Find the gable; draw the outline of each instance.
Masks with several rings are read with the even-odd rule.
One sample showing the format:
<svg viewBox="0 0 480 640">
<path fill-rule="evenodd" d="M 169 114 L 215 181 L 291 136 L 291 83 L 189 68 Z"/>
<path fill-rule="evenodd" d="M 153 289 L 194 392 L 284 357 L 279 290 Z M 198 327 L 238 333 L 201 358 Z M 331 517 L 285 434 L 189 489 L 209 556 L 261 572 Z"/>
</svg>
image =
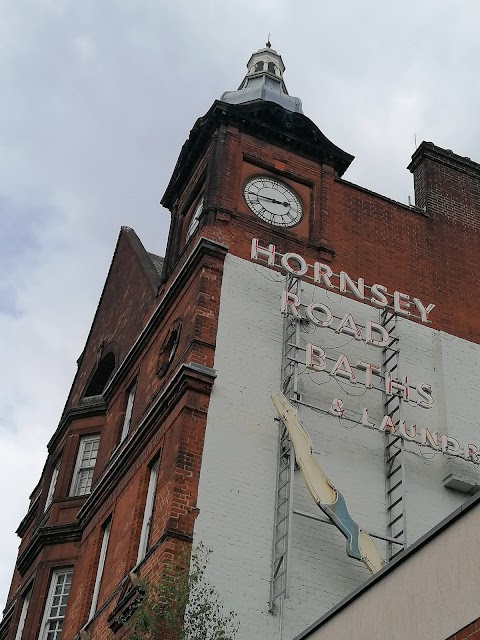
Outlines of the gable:
<svg viewBox="0 0 480 640">
<path fill-rule="evenodd" d="M 79 367 L 72 386 L 66 409 L 76 405 L 86 392 L 93 389 L 98 393 L 98 383 L 96 377 L 104 379 L 97 372 L 103 367 L 100 373 L 109 378 L 123 360 L 145 325 L 155 306 L 156 296 L 161 279 L 163 259 L 146 251 L 134 230 L 128 227 L 122 227 L 120 233 L 107 277 L 83 352 L 78 362 Z M 108 361 L 108 370 L 103 364 Z"/>
</svg>

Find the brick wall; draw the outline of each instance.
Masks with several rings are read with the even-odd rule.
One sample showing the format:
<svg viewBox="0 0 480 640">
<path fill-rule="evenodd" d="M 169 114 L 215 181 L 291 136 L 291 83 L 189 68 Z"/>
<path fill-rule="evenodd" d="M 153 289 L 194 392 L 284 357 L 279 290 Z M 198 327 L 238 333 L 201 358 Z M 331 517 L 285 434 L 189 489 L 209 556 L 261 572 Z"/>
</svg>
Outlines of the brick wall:
<svg viewBox="0 0 480 640">
<path fill-rule="evenodd" d="M 68 613 L 63 634 L 64 640 L 71 640 L 87 620 L 101 541 L 100 528 L 107 518 L 111 518 L 111 531 L 99 596 L 97 614 L 87 629 L 95 638 L 110 637 L 109 616 L 118 604 L 126 580 L 136 561 L 150 472 L 149 465 L 156 455 L 160 455 L 149 547 L 155 553 L 148 553 L 138 570 L 142 580 L 155 582 L 162 574 L 164 564 L 178 555 L 191 539 L 196 515 L 197 490 L 210 389 L 200 381 L 177 379 L 183 362 L 212 367 L 220 294 L 222 259 L 206 256 L 174 298 L 141 354 L 132 365 L 132 372 L 111 396 L 97 464 L 96 481 L 101 486 L 112 474 L 116 479 L 91 515 L 79 516 L 84 531 L 76 565 Z M 170 367 L 161 379 L 156 374 L 158 354 L 170 327 L 179 317 L 183 321 L 179 342 Z M 118 433 L 121 426 L 127 389 L 133 374 L 138 378 L 137 391 L 129 436 L 117 449 Z M 135 441 L 138 425 L 147 424 L 150 411 L 166 396 L 161 413 L 151 422 L 139 440 Z M 172 275 L 164 290 L 176 275 Z"/>
<path fill-rule="evenodd" d="M 450 636 L 445 640 L 480 640 L 480 618 L 473 622 L 456 633 Z"/>
</svg>

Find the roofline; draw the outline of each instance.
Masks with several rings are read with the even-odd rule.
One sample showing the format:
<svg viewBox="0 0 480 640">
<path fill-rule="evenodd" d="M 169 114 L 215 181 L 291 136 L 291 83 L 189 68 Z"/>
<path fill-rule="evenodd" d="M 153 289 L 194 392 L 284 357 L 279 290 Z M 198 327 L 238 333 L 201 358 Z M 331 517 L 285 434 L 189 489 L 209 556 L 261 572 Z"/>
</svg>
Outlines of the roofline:
<svg viewBox="0 0 480 640">
<path fill-rule="evenodd" d="M 62 424 L 68 409 L 69 405 L 85 352 L 91 336 L 100 310 L 100 306 L 104 296 L 121 240 L 124 238 L 128 241 L 131 247 L 140 263 L 145 274 L 150 283 L 153 295 L 155 296 L 161 283 L 161 279 L 156 270 L 151 259 L 141 241 L 135 231 L 130 227 L 122 226 L 118 235 L 114 250 L 107 273 L 103 286 L 84 346 L 81 354 L 77 361 L 77 369 L 73 378 L 67 398 L 66 402 L 63 408 L 59 425 L 54 435 L 50 440 L 47 447 L 51 444 L 53 438 Z"/>
<path fill-rule="evenodd" d="M 253 131 L 259 138 L 269 140 L 280 148 L 289 149 L 303 157 L 332 166 L 339 176 L 343 175 L 355 157 L 346 152 L 330 141 L 312 120 L 301 112 L 292 112 L 275 102 L 259 99 L 247 103 L 233 104 L 216 100 L 206 114 L 202 117 L 198 118 L 181 150 L 171 177 L 160 203 L 171 211 L 179 191 L 194 169 L 199 154 L 211 138 L 214 131 L 224 125 L 231 124 L 246 132 Z M 279 113 L 289 120 L 289 129 L 285 128 L 277 118 Z M 262 117 L 275 119 L 271 125 L 262 121 Z M 302 137 L 294 131 L 297 124 L 301 126 Z M 303 132 L 308 127 L 309 133 Z"/>
</svg>

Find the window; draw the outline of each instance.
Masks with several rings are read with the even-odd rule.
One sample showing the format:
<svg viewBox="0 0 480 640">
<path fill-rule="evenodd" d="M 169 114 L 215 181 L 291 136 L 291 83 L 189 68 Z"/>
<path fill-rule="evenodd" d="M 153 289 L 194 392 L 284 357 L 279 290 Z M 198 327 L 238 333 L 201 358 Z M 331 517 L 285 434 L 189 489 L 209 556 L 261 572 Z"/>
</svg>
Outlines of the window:
<svg viewBox="0 0 480 640">
<path fill-rule="evenodd" d="M 103 535 L 98 564 L 97 571 L 93 593 L 91 606 L 89 614 L 89 621 L 93 618 L 96 610 L 98 599 L 101 581 L 103 573 L 107 550 L 111 524 L 111 519 L 103 527 Z"/>
<path fill-rule="evenodd" d="M 55 464 L 53 469 L 51 478 L 48 492 L 47 497 L 45 504 L 44 511 L 46 512 L 51 504 L 53 500 L 55 490 L 58 477 L 61 459 L 59 458 Z"/>
<path fill-rule="evenodd" d="M 31 594 L 31 586 L 26 593 L 23 598 L 23 602 L 20 616 L 16 633 L 15 640 L 20 640 L 22 636 L 29 605 Z"/>
<path fill-rule="evenodd" d="M 156 375 L 161 377 L 165 374 L 175 355 L 179 343 L 182 326 L 182 319 L 178 318 L 174 323 L 164 341 L 159 353 L 157 364 Z"/>
<path fill-rule="evenodd" d="M 99 435 L 86 437 L 81 439 L 77 456 L 70 495 L 75 496 L 80 496 L 89 494 L 91 490 L 92 479 L 97 456 L 100 437 Z"/>
<path fill-rule="evenodd" d="M 136 390 L 136 380 L 131 386 L 128 393 L 128 398 L 127 403 L 120 441 L 121 442 L 125 439 L 128 434 L 129 429 L 131 421 L 133 409 Z"/>
<path fill-rule="evenodd" d="M 150 475 L 143 520 L 137 559 L 137 564 L 141 562 L 145 557 L 147 550 L 149 546 L 149 542 L 153 513 L 159 463 L 159 459 L 157 459 L 150 468 Z"/>
<path fill-rule="evenodd" d="M 110 378 L 115 368 L 115 356 L 113 352 L 109 352 L 101 359 L 92 377 L 84 394 L 84 397 L 88 397 L 98 395 L 102 393 Z"/>
<path fill-rule="evenodd" d="M 71 569 L 61 569 L 54 571 L 52 577 L 39 637 L 39 640 L 60 640 L 61 634 L 71 583 L 73 570 Z"/>
<path fill-rule="evenodd" d="M 187 230 L 185 242 L 187 243 L 191 237 L 195 234 L 198 228 L 200 223 L 200 219 L 203 212 L 204 202 L 204 196 L 202 196 L 198 202 L 195 208 L 193 213 Z"/>
</svg>

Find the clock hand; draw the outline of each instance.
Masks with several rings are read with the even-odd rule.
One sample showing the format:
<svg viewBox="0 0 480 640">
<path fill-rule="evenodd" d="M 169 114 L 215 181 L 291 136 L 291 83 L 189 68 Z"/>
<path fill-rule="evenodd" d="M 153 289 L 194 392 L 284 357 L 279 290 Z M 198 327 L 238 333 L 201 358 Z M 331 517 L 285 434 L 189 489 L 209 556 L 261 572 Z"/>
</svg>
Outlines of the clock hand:
<svg viewBox="0 0 480 640">
<path fill-rule="evenodd" d="M 253 195 L 257 197 L 258 199 L 261 198 L 276 204 L 280 204 L 284 206 L 284 207 L 288 207 L 289 203 L 286 201 L 282 202 L 272 198 L 265 196 L 253 193 L 254 192 L 248 192 L 249 195 Z"/>
</svg>

